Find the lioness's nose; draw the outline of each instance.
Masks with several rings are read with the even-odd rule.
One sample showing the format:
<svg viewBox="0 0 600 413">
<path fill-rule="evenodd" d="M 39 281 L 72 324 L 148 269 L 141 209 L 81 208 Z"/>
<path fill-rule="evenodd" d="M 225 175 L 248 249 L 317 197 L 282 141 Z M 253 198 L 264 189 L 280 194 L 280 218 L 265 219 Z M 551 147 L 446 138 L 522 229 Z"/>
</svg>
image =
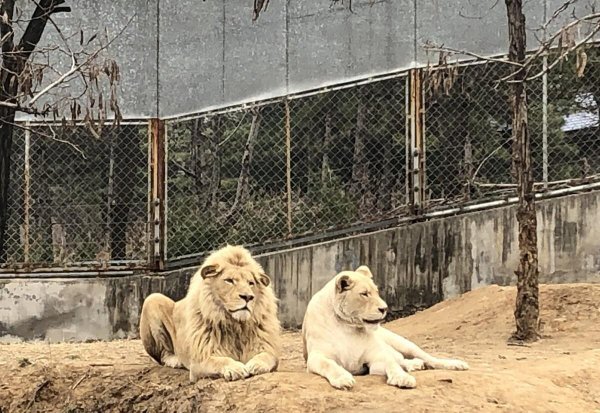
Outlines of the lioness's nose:
<svg viewBox="0 0 600 413">
<path fill-rule="evenodd" d="M 378 310 L 383 314 L 385 314 L 387 311 L 387 306 L 385 307 L 380 307 Z"/>
<path fill-rule="evenodd" d="M 238 296 L 247 302 L 248 302 L 254 299 L 254 296 L 250 294 L 241 294 Z"/>
</svg>

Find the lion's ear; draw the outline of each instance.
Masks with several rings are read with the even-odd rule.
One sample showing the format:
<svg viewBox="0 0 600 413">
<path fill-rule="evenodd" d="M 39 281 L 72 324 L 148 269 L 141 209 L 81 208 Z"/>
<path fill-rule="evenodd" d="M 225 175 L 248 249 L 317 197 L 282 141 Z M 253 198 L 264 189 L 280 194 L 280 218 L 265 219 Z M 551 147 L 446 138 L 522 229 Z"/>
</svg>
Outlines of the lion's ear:
<svg viewBox="0 0 600 413">
<path fill-rule="evenodd" d="M 349 275 L 342 275 L 337 279 L 336 284 L 336 291 L 339 293 L 346 291 L 352 288 L 353 284 L 353 282 L 350 277 Z"/>
<path fill-rule="evenodd" d="M 364 265 L 360 266 L 354 271 L 361 274 L 367 277 L 372 279 L 373 277 L 373 275 L 368 267 L 369 266 Z"/>
<path fill-rule="evenodd" d="M 209 278 L 217 276 L 220 272 L 219 266 L 217 265 L 207 265 L 203 267 L 202 267 L 200 271 L 200 273 L 203 279 Z"/>
<path fill-rule="evenodd" d="M 271 281 L 271 279 L 267 274 L 263 273 L 259 273 L 257 279 L 258 277 L 258 280 L 262 285 L 266 287 L 270 285 Z"/>
</svg>

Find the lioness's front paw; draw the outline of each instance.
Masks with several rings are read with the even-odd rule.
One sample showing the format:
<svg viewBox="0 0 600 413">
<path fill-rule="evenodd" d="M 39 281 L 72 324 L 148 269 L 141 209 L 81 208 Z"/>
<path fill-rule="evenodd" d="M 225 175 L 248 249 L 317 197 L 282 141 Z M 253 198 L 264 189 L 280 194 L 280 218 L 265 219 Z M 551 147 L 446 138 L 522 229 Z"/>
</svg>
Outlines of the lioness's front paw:
<svg viewBox="0 0 600 413">
<path fill-rule="evenodd" d="M 350 389 L 355 385 L 355 380 L 353 376 L 349 372 L 345 372 L 334 378 L 327 378 L 332 386 L 337 389 L 346 390 Z"/>
<path fill-rule="evenodd" d="M 232 381 L 239 380 L 245 378 L 249 376 L 249 372 L 244 364 L 240 362 L 235 361 L 223 367 L 222 374 L 223 378 L 228 381 Z"/>
<path fill-rule="evenodd" d="M 400 364 L 404 369 L 405 371 L 409 372 L 414 371 L 421 370 L 425 369 L 425 364 L 423 360 L 419 359 L 404 359 Z"/>
<path fill-rule="evenodd" d="M 387 380 L 387 384 L 403 388 L 416 388 L 416 379 L 412 376 L 403 372 L 402 374 L 395 374 L 388 376 Z"/>
<path fill-rule="evenodd" d="M 452 359 L 438 359 L 433 367 L 437 369 L 455 370 L 460 371 L 468 370 L 469 368 L 468 364 L 462 360 Z"/>
<path fill-rule="evenodd" d="M 267 373 L 271 371 L 270 367 L 267 364 L 260 360 L 253 360 L 253 359 L 247 362 L 245 366 L 250 376 L 253 376 L 262 374 Z"/>
</svg>

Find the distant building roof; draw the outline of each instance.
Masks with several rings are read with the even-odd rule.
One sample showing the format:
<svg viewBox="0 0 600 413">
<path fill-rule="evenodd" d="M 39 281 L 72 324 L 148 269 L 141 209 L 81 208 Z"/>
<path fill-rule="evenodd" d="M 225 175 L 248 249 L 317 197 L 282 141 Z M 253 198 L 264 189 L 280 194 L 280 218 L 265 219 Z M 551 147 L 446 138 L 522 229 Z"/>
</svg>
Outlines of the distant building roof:
<svg viewBox="0 0 600 413">
<path fill-rule="evenodd" d="M 586 112 L 578 112 L 564 116 L 564 123 L 561 129 L 564 132 L 569 132 L 584 129 L 595 127 L 599 127 L 599 117 L 598 113 Z"/>
<path fill-rule="evenodd" d="M 590 128 L 599 126 L 599 118 L 597 105 L 593 94 L 589 93 L 582 93 L 575 97 L 575 102 L 583 109 L 582 111 L 570 114 L 563 117 L 565 121 L 564 125 L 561 128 L 563 132 L 567 132 Z"/>
</svg>

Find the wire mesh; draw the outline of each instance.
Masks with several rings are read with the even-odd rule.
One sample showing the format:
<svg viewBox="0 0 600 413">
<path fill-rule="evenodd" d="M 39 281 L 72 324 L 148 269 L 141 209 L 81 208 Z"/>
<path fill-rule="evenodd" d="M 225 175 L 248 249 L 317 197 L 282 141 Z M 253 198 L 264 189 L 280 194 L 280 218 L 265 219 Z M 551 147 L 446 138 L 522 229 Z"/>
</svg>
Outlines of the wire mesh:
<svg viewBox="0 0 600 413">
<path fill-rule="evenodd" d="M 167 234 L 169 258 L 209 251 L 225 243 L 243 243 L 249 245 L 291 238 L 361 222 L 370 222 L 390 215 L 405 205 L 405 80 L 401 77 L 353 88 L 333 91 L 308 97 L 274 103 L 245 110 L 178 122 L 169 122 L 168 201 L 168 216 Z M 289 139 L 289 171 L 288 166 L 288 135 Z M 289 112 L 289 127 L 285 114 Z"/>
<path fill-rule="evenodd" d="M 229 242 L 255 246 L 411 215 L 408 203 L 415 188 L 407 188 L 407 154 L 414 156 L 408 106 L 414 103 L 407 92 L 406 75 L 203 115 L 187 120 L 168 120 L 166 238 L 168 259 L 200 255 Z M 15 130 L 5 267 L 40 264 L 66 267 L 101 262 L 148 265 L 149 225 L 148 126 L 122 125 L 118 128 L 107 128 L 97 137 L 84 128 L 39 127 Z M 511 73 L 512 67 L 499 61 L 459 66 L 444 66 L 424 70 L 425 205 L 421 212 L 515 195 L 515 179 L 512 173 L 512 125 L 507 82 L 501 80 Z M 600 147 L 598 101 L 600 97 L 600 49 L 590 46 L 585 49 L 585 58 L 565 60 L 546 75 L 527 82 L 529 130 L 537 191 L 600 180 Z M 530 77 L 539 74 L 544 66 L 541 58 L 529 70 Z"/>
<path fill-rule="evenodd" d="M 511 85 L 504 80 L 514 69 L 505 63 L 489 62 L 470 66 L 437 68 L 428 72 L 425 89 L 426 109 L 427 195 L 429 208 L 515 195 L 516 181 L 512 174 L 512 116 L 510 110 L 508 89 Z M 600 64 L 597 48 L 589 48 L 586 68 L 579 73 L 574 58 L 546 73 L 547 79 L 540 75 L 543 71 L 542 59 L 537 60 L 528 71 L 531 79 L 526 85 L 533 171 L 536 192 L 598 178 L 600 149 L 598 137 L 598 87 Z M 544 81 L 547 91 L 544 99 Z M 557 57 L 551 54 L 548 59 Z"/>
<path fill-rule="evenodd" d="M 148 224 L 148 202 L 147 127 L 134 125 L 106 126 L 96 137 L 86 127 L 30 127 L 21 124 L 16 130 L 14 138 L 15 148 L 12 155 L 11 187 L 5 268 L 24 264 L 65 267 L 97 263 L 107 266 L 118 262 L 131 264 L 147 262 Z"/>
</svg>

